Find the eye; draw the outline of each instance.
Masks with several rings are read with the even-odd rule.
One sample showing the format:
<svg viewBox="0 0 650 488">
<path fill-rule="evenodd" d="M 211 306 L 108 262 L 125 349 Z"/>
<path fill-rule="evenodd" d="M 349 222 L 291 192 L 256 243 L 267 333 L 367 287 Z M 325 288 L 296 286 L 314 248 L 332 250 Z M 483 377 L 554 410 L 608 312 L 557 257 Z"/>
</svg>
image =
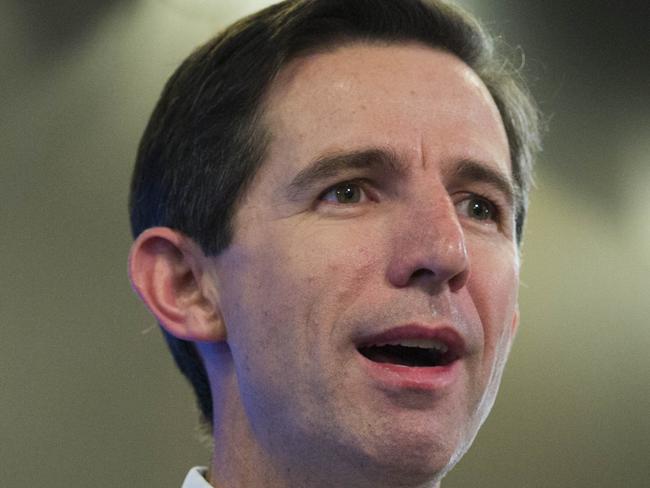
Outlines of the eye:
<svg viewBox="0 0 650 488">
<path fill-rule="evenodd" d="M 499 210 L 496 205 L 486 198 L 473 194 L 458 203 L 457 207 L 461 213 L 474 220 L 483 221 L 488 221 L 499 222 Z"/>
<path fill-rule="evenodd" d="M 326 192 L 321 195 L 320 200 L 337 204 L 351 204 L 360 203 L 367 200 L 367 196 L 361 186 L 353 182 L 344 182 L 329 188 Z"/>
</svg>

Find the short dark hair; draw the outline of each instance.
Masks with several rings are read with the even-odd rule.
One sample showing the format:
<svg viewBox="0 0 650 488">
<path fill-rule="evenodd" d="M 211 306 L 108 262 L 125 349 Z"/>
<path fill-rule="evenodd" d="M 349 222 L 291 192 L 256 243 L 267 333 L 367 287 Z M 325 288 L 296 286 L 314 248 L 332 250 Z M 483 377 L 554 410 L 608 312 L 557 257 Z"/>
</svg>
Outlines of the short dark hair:
<svg viewBox="0 0 650 488">
<path fill-rule="evenodd" d="M 458 8 L 437 0 L 288 0 L 269 7 L 235 23 L 192 53 L 180 66 L 168 81 L 141 140 L 132 181 L 129 207 L 134 237 L 152 226 L 166 226 L 179 231 L 197 242 L 207 255 L 217 255 L 229 245 L 233 234 L 232 221 L 240 199 L 265 158 L 268 135 L 260 122 L 263 112 L 264 97 L 279 72 L 289 61 L 311 52 L 327 50 L 350 43 L 393 43 L 416 42 L 453 53 L 474 70 L 487 86 L 500 112 L 508 136 L 516 194 L 516 237 L 520 243 L 527 206 L 527 196 L 532 180 L 533 157 L 539 145 L 537 111 L 516 70 L 494 47 L 493 41 L 473 18 Z M 180 369 L 193 385 L 204 420 L 212 424 L 212 399 L 206 371 L 192 342 L 180 340 L 164 332 L 169 346 Z"/>
</svg>

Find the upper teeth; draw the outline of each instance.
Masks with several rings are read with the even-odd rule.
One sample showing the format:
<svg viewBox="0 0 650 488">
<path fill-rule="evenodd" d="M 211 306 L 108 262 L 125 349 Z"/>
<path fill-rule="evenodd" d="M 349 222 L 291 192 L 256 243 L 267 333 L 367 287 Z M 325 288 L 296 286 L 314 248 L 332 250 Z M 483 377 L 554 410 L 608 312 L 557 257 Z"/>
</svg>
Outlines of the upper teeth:
<svg viewBox="0 0 650 488">
<path fill-rule="evenodd" d="M 435 340 L 425 339 L 405 339 L 407 340 L 402 340 L 391 342 L 376 344 L 377 347 L 388 345 L 390 345 L 428 349 L 436 349 L 440 352 L 444 354 L 448 351 L 447 345 L 441 342 Z"/>
</svg>

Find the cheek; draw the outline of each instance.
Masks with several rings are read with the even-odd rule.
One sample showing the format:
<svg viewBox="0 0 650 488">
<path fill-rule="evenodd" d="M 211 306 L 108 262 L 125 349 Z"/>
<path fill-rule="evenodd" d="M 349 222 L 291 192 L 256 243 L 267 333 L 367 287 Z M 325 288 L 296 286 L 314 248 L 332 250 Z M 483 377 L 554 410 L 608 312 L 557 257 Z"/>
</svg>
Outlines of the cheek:
<svg viewBox="0 0 650 488">
<path fill-rule="evenodd" d="M 228 282 L 223 284 L 224 292 L 221 296 L 229 339 L 234 354 L 251 366 L 263 360 L 265 371 L 284 369 L 289 361 L 306 365 L 313 364 L 315 356 L 320 355 L 324 361 L 331 356 L 328 352 L 333 345 L 331 341 L 340 336 L 336 330 L 338 321 L 362 294 L 364 287 L 371 286 L 369 276 L 377 267 L 375 259 L 367 247 L 357 241 L 353 232 L 343 236 L 334 228 L 325 227 L 307 232 L 297 226 L 295 229 L 280 229 L 259 242 L 248 241 L 246 246 L 233 246 L 228 250 L 227 267 L 222 274 L 228 277 Z"/>
<path fill-rule="evenodd" d="M 337 402 L 339 386 L 344 380 L 341 376 L 341 358 L 348 356 L 337 353 L 350 345 L 344 319 L 357 300 L 362 300 L 363 290 L 370 280 L 368 274 L 377 269 L 369 251 L 362 246 L 342 246 L 332 233 L 297 232 L 288 229 L 282 234 L 285 239 L 265 239 L 266 243 L 229 248 L 228 269 L 223 275 L 229 277 L 228 283 L 224 283 L 222 299 L 229 343 L 243 403 L 250 418 L 266 419 L 260 425 L 272 424 L 274 420 L 298 424 L 322 413 L 313 409 Z M 286 397 L 292 397 L 291 406 L 287 406 Z"/>
<path fill-rule="evenodd" d="M 257 361 L 272 362 L 276 362 L 284 357 L 282 354 L 271 354 L 271 350 L 277 352 L 278 345 L 288 340 L 287 335 L 294 330 L 293 324 L 297 319 L 297 315 L 305 296 L 305 289 L 298 276 L 300 269 L 296 269 L 295 261 L 289 266 L 287 260 L 269 247 L 263 248 L 233 248 L 229 249 L 232 258 L 229 262 L 228 282 L 221 285 L 220 300 L 228 334 L 228 341 L 235 357 L 236 361 L 249 363 Z"/>
<path fill-rule="evenodd" d="M 472 266 L 470 281 L 468 285 L 481 323 L 483 332 L 484 362 L 488 362 L 492 366 L 507 355 L 514 333 L 513 322 L 517 313 L 519 274 L 519 270 L 516 252 L 504 252 L 498 253 L 492 253 L 490 259 L 484 259 Z M 490 255 L 483 252 L 483 256 Z"/>
<path fill-rule="evenodd" d="M 480 256 L 490 256 L 490 259 L 483 259 L 476 265 L 472 267 L 468 287 L 481 325 L 482 339 L 482 352 L 475 363 L 476 371 L 474 378 L 474 405 L 473 414 L 476 429 L 482 424 L 493 405 L 514 335 L 513 321 L 517 313 L 517 297 L 519 274 L 517 255 L 507 252 L 489 254 L 484 252 Z"/>
</svg>

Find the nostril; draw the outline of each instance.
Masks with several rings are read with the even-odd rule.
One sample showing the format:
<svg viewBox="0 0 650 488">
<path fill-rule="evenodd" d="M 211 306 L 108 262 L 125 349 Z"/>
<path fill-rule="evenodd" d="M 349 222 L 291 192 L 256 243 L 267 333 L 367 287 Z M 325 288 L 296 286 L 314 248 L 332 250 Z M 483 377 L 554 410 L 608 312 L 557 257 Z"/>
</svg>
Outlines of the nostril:
<svg viewBox="0 0 650 488">
<path fill-rule="evenodd" d="M 467 282 L 469 274 L 469 268 L 464 268 L 455 274 L 450 273 L 445 276 L 443 272 L 439 275 L 433 270 L 425 268 L 417 268 L 411 275 L 406 286 L 414 286 L 419 288 L 426 289 L 428 293 L 435 294 L 440 292 L 443 288 L 448 287 L 450 291 L 454 292 L 463 288 Z"/>
<path fill-rule="evenodd" d="M 420 288 L 426 290 L 427 293 L 432 294 L 436 294 L 440 292 L 445 281 L 438 279 L 435 272 L 426 268 L 419 268 L 414 271 L 408 281 L 408 286 Z"/>
<path fill-rule="evenodd" d="M 452 277 L 449 281 L 449 287 L 452 292 L 457 291 L 463 288 L 467 282 L 470 274 L 470 271 L 468 267 L 466 267 L 458 273 Z"/>
<path fill-rule="evenodd" d="M 435 275 L 433 271 L 425 268 L 421 268 L 419 269 L 418 269 L 412 274 L 411 279 L 414 280 L 433 276 Z"/>
</svg>

